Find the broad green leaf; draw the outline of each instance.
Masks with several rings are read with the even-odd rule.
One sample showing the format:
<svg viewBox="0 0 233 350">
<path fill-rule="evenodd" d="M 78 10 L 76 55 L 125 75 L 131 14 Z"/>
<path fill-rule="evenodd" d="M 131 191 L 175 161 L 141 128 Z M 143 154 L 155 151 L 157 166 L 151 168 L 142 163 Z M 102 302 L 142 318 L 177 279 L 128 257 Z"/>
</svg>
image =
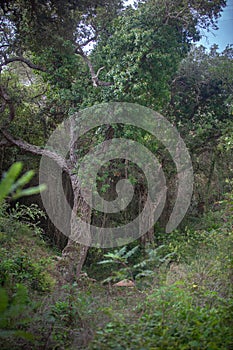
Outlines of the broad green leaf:
<svg viewBox="0 0 233 350">
<path fill-rule="evenodd" d="M 19 175 L 22 169 L 22 165 L 23 166 L 21 162 L 15 162 L 10 168 L 3 179 L 1 180 L 0 185 L 0 201 L 1 201 L 11 192 L 12 186 L 14 182 Z"/>
<path fill-rule="evenodd" d="M 139 246 L 137 246 L 135 247 L 126 253 L 124 257 L 127 259 L 130 257 L 138 250 Z"/>
<path fill-rule="evenodd" d="M 11 197 L 14 199 L 18 199 L 24 196 L 30 196 L 36 194 L 37 194 L 47 189 L 46 185 L 43 184 L 35 187 L 32 187 L 27 189 L 21 190 L 17 192 L 16 193 L 16 194 Z"/>
<path fill-rule="evenodd" d="M 100 265 L 101 264 L 116 263 L 119 261 L 114 260 L 104 260 L 97 263 Z"/>
<path fill-rule="evenodd" d="M 21 187 L 22 187 L 29 183 L 30 179 L 31 180 L 35 173 L 33 170 L 31 170 L 27 172 L 17 181 L 15 183 L 13 186 L 13 190 L 18 188 Z"/>
<path fill-rule="evenodd" d="M 17 162 L 13 164 L 10 168 L 7 173 L 9 177 L 16 179 L 19 175 L 22 170 L 23 166 L 22 162 Z"/>
</svg>

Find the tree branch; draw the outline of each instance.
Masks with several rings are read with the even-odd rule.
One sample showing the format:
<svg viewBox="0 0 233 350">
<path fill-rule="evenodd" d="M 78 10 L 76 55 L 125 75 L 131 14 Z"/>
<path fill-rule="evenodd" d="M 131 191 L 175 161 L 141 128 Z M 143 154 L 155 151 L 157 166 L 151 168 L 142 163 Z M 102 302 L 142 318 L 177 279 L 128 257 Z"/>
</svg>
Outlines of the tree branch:
<svg viewBox="0 0 233 350">
<path fill-rule="evenodd" d="M 96 74 L 93 66 L 91 61 L 84 52 L 80 45 L 76 48 L 75 53 L 80 55 L 83 59 L 84 61 L 87 65 L 89 69 L 91 75 L 92 81 L 94 87 L 103 86 L 109 86 L 114 85 L 110 82 L 106 82 L 99 80 L 98 75 L 99 77 L 99 73 L 106 67 L 101 67 Z"/>
<path fill-rule="evenodd" d="M 3 134 L 7 141 L 25 151 L 29 152 L 33 154 L 45 156 L 53 160 L 69 175 L 70 175 L 71 170 L 68 165 L 65 159 L 61 156 L 47 149 L 44 149 L 38 146 L 33 145 L 26 142 L 20 139 L 16 139 L 8 132 L 6 130 L 0 129 L 1 133 Z"/>
<path fill-rule="evenodd" d="M 46 71 L 45 68 L 42 67 L 34 64 L 32 62 L 25 58 L 20 56 L 16 57 L 8 58 L 5 57 L 4 61 L 1 65 L 0 63 L 0 72 L 2 68 L 3 67 L 9 64 L 9 63 L 16 62 L 20 62 L 24 63 L 30 68 L 44 72 Z"/>
</svg>

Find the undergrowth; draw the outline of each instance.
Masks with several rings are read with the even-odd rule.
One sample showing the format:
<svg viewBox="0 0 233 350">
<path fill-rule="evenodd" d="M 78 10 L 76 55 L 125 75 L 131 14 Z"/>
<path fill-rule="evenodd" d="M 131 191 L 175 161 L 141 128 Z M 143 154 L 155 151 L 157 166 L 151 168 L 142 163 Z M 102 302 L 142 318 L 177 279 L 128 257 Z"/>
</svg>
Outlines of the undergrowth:
<svg viewBox="0 0 233 350">
<path fill-rule="evenodd" d="M 0 340 L 2 350 L 31 349 L 38 349 L 52 350 L 57 349 L 122 350 L 187 349 L 213 350 L 217 349 L 228 350 L 233 349 L 233 300 L 232 296 L 233 276 L 233 248 L 232 215 L 228 201 L 221 212 L 211 212 L 200 218 L 199 222 L 184 229 L 175 231 L 169 235 L 157 232 L 155 242 L 144 249 L 135 243 L 123 248 L 100 252 L 93 256 L 93 266 L 90 257 L 85 270 L 89 273 L 74 283 L 61 286 L 55 285 L 55 267 L 54 254 L 46 245 L 38 231 L 31 226 L 21 222 L 17 216 L 0 215 L 0 282 L 4 288 L 0 289 Z M 134 282 L 134 287 L 128 288 L 113 286 L 122 279 L 128 279 Z M 94 278 L 98 269 L 98 281 Z"/>
</svg>

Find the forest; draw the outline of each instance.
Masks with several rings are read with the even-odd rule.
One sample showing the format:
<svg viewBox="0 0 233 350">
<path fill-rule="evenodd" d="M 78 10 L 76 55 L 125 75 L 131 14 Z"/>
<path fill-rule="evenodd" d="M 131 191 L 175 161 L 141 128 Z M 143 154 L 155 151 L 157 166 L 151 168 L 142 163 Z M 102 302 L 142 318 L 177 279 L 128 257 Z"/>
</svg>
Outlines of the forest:
<svg viewBox="0 0 233 350">
<path fill-rule="evenodd" d="M 218 20 L 227 4 L 225 0 L 138 0 L 132 4 L 123 0 L 0 0 L 0 344 L 2 350 L 110 350 L 233 350 L 233 94 L 233 45 L 229 45 L 222 51 L 214 44 L 210 49 L 198 44 L 204 30 L 215 32 L 218 28 Z"/>
</svg>

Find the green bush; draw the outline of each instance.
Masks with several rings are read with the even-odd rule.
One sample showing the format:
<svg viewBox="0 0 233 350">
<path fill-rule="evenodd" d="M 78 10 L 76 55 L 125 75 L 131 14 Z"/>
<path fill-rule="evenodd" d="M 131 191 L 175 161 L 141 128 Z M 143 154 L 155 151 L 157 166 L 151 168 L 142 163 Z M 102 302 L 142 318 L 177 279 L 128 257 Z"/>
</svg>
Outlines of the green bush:
<svg viewBox="0 0 233 350">
<path fill-rule="evenodd" d="M 14 287 L 14 284 L 21 283 L 31 289 L 41 292 L 47 291 L 51 289 L 54 283 L 48 271 L 51 260 L 46 251 L 44 244 L 26 225 L 19 222 L 15 219 L 4 218 L 0 217 L 0 285 L 5 286 L 9 289 Z"/>
<path fill-rule="evenodd" d="M 29 303 L 28 292 L 26 287 L 22 285 L 16 285 L 16 286 L 12 295 L 8 294 L 7 293 L 6 289 L 0 288 L 0 335 L 1 349 L 10 349 L 21 339 L 28 341 L 33 341 L 34 339 L 33 335 L 26 330 L 30 320 L 27 315 L 29 308 Z"/>
<path fill-rule="evenodd" d="M 48 271 L 51 259 L 47 253 L 45 243 L 40 237 L 40 233 L 37 220 L 40 218 L 43 213 L 35 206 L 26 207 L 17 205 L 15 209 L 11 212 L 7 211 L 8 207 L 3 201 L 0 205 L 0 285 L 5 286 L 9 289 L 13 288 L 18 283 L 24 284 L 26 286 L 30 289 L 41 292 L 50 291 L 54 283 Z M 28 222 L 34 218 L 35 222 L 31 224 Z"/>
<path fill-rule="evenodd" d="M 43 259 L 36 262 L 26 254 L 20 251 L 13 255 L 4 249 L 0 249 L 0 284 L 4 286 L 12 286 L 17 283 L 22 283 L 32 289 L 41 292 L 51 289 L 51 280 L 45 271 Z"/>
</svg>

